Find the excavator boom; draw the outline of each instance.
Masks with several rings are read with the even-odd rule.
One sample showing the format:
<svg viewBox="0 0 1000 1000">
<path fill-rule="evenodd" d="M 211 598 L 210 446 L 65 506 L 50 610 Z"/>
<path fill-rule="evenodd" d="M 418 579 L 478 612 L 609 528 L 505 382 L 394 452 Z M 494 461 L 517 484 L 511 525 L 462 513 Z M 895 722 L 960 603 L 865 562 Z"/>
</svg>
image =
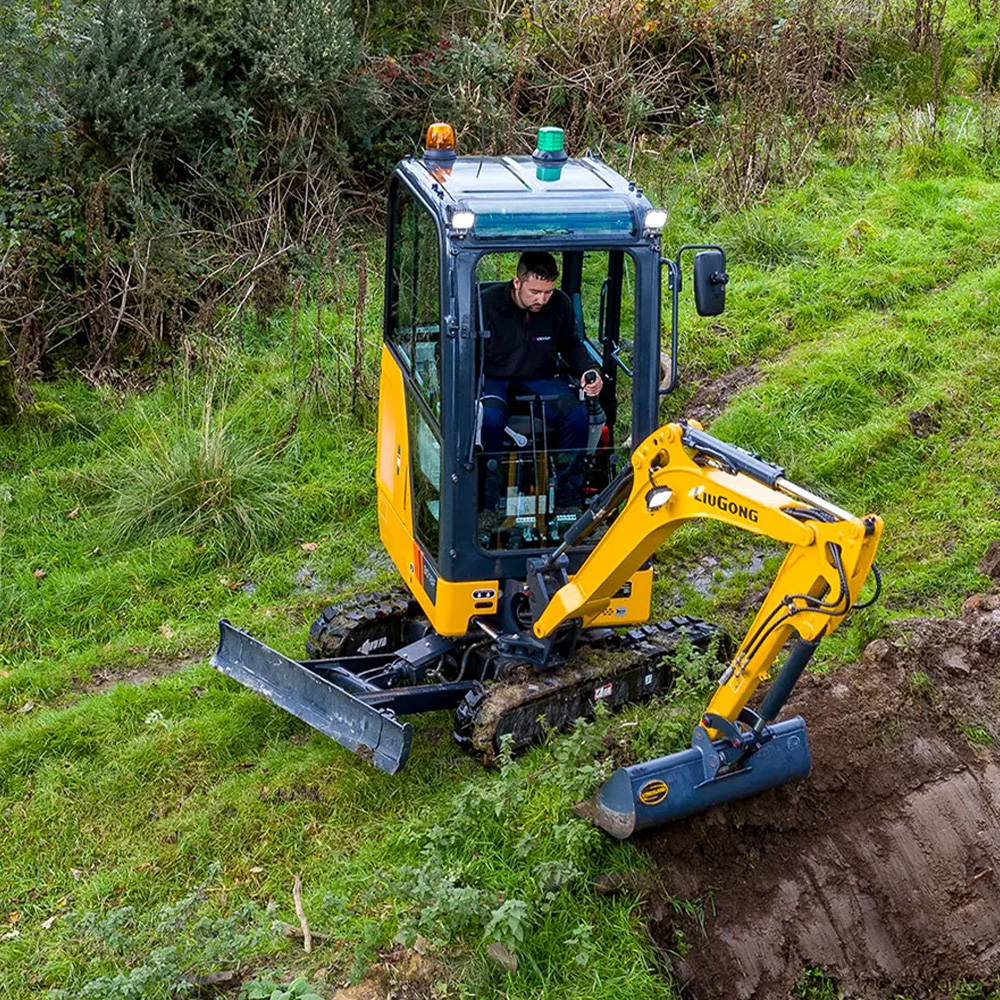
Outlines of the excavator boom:
<svg viewBox="0 0 1000 1000">
<path fill-rule="evenodd" d="M 627 836 L 639 829 L 778 785 L 809 772 L 809 753 L 801 718 L 772 725 L 823 636 L 831 634 L 855 605 L 871 569 L 884 523 L 878 516 L 858 518 L 787 480 L 783 469 L 709 435 L 695 424 L 668 424 L 651 434 L 632 454 L 631 467 L 608 492 L 608 499 L 562 547 L 533 566 L 536 619 L 533 628 L 535 640 L 544 641 L 574 620 L 588 617 L 606 608 L 618 589 L 681 524 L 696 518 L 716 520 L 787 544 L 790 549 L 748 632 L 724 672 L 687 751 L 621 770 L 600 790 L 594 804 L 594 821 L 616 836 Z M 613 512 L 628 488 L 624 505 L 571 582 L 566 576 L 563 549 Z M 755 713 L 746 706 L 789 639 L 795 642 L 761 706 Z"/>
</svg>

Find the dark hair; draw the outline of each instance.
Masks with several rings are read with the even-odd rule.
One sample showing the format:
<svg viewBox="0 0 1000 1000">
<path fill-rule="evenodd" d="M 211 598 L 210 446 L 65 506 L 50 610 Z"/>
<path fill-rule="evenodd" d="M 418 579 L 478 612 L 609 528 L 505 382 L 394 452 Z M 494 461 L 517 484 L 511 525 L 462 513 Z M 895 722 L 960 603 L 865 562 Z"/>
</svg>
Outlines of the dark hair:
<svg viewBox="0 0 1000 1000">
<path fill-rule="evenodd" d="M 524 252 L 519 259 L 517 267 L 517 278 L 522 281 L 531 276 L 544 281 L 554 281 L 558 278 L 559 272 L 558 266 L 554 257 L 551 253 L 538 251 Z"/>
</svg>

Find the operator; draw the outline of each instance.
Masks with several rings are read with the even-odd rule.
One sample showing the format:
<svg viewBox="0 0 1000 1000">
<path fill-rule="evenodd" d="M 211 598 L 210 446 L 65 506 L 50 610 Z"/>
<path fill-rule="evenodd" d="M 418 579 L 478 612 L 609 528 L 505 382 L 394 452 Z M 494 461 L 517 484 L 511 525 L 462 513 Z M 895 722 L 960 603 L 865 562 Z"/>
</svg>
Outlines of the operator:
<svg viewBox="0 0 1000 1000">
<path fill-rule="evenodd" d="M 496 453 L 505 449 L 504 434 L 511 402 L 518 396 L 541 396 L 539 408 L 555 431 L 555 447 L 561 451 L 573 451 L 574 457 L 557 492 L 557 503 L 579 504 L 582 481 L 582 456 L 588 440 L 588 413 L 576 384 L 589 396 L 598 396 L 604 382 L 583 342 L 575 335 L 574 311 L 569 297 L 555 287 L 559 272 L 555 258 L 550 253 L 534 251 L 521 254 L 512 282 L 491 288 L 482 295 L 484 328 L 491 333 L 485 342 L 481 440 L 484 451 Z M 570 370 L 573 382 L 556 374 L 560 354 Z"/>
</svg>

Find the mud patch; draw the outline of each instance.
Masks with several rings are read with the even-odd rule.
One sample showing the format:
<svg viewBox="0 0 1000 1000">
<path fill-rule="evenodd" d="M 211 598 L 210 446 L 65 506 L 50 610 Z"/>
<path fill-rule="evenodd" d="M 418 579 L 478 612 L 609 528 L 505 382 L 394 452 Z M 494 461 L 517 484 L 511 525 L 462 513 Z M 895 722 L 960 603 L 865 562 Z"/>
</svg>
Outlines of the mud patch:
<svg viewBox="0 0 1000 1000">
<path fill-rule="evenodd" d="M 700 384 L 696 392 L 684 407 L 684 418 L 697 420 L 706 427 L 724 410 L 735 395 L 743 389 L 758 382 L 759 371 L 756 365 L 747 365 L 732 369 Z"/>
<path fill-rule="evenodd" d="M 678 918 L 673 907 L 662 901 L 652 907 L 650 933 L 660 948 L 677 955 L 672 967 L 694 998 L 789 997 L 805 968 L 821 969 L 850 997 L 935 996 L 949 982 L 990 979 L 1000 973 L 1000 765 L 997 712 L 1000 671 L 1000 597 L 970 598 L 958 620 L 930 619 L 898 623 L 893 638 L 870 643 L 862 660 L 825 677 L 806 676 L 785 714 L 801 713 L 809 725 L 814 770 L 807 780 L 680 822 L 637 840 L 673 898 L 702 900 L 699 918 Z"/>
<path fill-rule="evenodd" d="M 388 577 L 395 574 L 395 568 L 388 554 L 380 546 L 370 550 L 366 556 L 359 564 L 352 577 L 351 584 L 352 588 L 368 589 L 374 581 Z"/>
<path fill-rule="evenodd" d="M 741 571 L 753 576 L 763 568 L 766 557 L 773 552 L 751 547 L 741 553 L 743 561 L 731 557 L 725 558 L 713 555 L 705 555 L 684 566 L 682 572 L 683 578 L 698 594 L 708 597 L 714 596 L 734 574 Z"/>
<path fill-rule="evenodd" d="M 913 436 L 919 438 L 927 438 L 941 429 L 941 404 L 935 404 L 921 410 L 909 412 L 908 417 Z"/>
<path fill-rule="evenodd" d="M 90 695 L 104 692 L 118 685 L 137 685 L 149 682 L 179 671 L 193 664 L 205 661 L 206 656 L 203 652 L 196 654 L 178 654 L 173 657 L 161 657 L 151 658 L 141 667 L 132 668 L 124 667 L 104 667 L 93 670 L 88 680 L 73 686 L 72 691 L 75 695 Z"/>
<path fill-rule="evenodd" d="M 363 982 L 355 986 L 345 988 L 334 993 L 333 1000 L 434 1000 L 446 994 L 450 977 L 446 968 L 440 961 L 421 950 L 396 944 L 391 950 L 381 953 L 378 961 L 368 972 Z"/>
</svg>

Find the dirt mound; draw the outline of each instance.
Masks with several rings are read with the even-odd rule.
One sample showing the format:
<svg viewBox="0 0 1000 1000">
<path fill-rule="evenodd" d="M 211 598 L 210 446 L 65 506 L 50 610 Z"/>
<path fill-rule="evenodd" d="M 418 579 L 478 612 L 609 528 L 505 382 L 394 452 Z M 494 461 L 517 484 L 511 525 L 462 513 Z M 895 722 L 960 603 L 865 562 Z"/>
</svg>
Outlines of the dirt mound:
<svg viewBox="0 0 1000 1000">
<path fill-rule="evenodd" d="M 850 997 L 934 997 L 948 982 L 988 979 L 1000 973 L 1000 764 L 997 711 L 1000 672 L 1000 597 L 971 597 L 958 620 L 917 620 L 898 623 L 894 639 L 871 642 L 861 661 L 823 677 L 804 677 L 785 713 L 807 718 L 813 759 L 812 774 L 805 781 L 674 824 L 635 842 L 649 855 L 669 894 L 678 899 L 702 899 L 701 915 L 682 918 L 667 901 L 653 905 L 651 932 L 658 944 L 675 955 L 674 970 L 697 1000 L 789 997 L 805 969 L 821 970 Z"/>
</svg>

